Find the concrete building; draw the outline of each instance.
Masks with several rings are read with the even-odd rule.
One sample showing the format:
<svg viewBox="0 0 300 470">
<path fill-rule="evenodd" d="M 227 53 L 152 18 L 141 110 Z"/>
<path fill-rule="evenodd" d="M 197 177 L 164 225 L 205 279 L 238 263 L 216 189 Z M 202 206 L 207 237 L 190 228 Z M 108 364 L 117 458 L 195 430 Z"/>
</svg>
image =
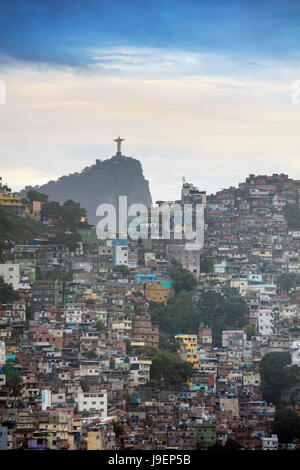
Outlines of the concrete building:
<svg viewBox="0 0 300 470">
<path fill-rule="evenodd" d="M 82 392 L 78 394 L 75 400 L 77 404 L 79 413 L 80 412 L 86 411 L 91 412 L 96 412 L 100 414 L 100 416 L 105 417 L 107 416 L 107 391 L 102 389 L 100 393 L 86 393 Z"/>
<path fill-rule="evenodd" d="M 0 264 L 0 276 L 4 278 L 5 283 L 10 284 L 13 288 L 14 290 L 18 290 L 20 286 L 20 268 L 19 264 Z"/>
<path fill-rule="evenodd" d="M 128 266 L 128 240 L 126 239 L 115 239 L 117 240 L 113 240 L 113 265 L 123 265 Z"/>
<path fill-rule="evenodd" d="M 200 250 L 192 250 L 186 249 L 185 244 L 168 244 L 167 249 L 167 255 L 169 260 L 175 259 L 177 261 L 186 269 L 193 273 L 196 279 L 200 279 Z"/>
</svg>

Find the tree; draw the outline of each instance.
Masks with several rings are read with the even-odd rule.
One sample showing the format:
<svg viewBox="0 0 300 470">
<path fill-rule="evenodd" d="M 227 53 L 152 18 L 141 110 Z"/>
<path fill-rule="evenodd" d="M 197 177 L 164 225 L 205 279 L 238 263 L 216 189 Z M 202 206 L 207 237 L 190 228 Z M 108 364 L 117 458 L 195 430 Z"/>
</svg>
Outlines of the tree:
<svg viewBox="0 0 300 470">
<path fill-rule="evenodd" d="M 179 340 L 177 340 L 173 337 L 162 335 L 159 338 L 159 349 L 175 353 L 177 353 L 177 352 L 179 348 Z"/>
<path fill-rule="evenodd" d="M 19 299 L 19 295 L 18 294 L 13 288 L 10 284 L 5 283 L 4 279 L 0 276 L 0 302 L 12 302 L 13 300 L 17 300 Z"/>
<path fill-rule="evenodd" d="M 152 363 L 150 371 L 150 380 L 155 380 L 159 384 L 166 384 L 170 386 L 181 386 L 193 375 L 193 367 L 191 363 L 181 360 L 179 354 L 155 348 L 148 347 L 144 348 L 144 352 L 152 359 Z"/>
<path fill-rule="evenodd" d="M 247 340 L 250 341 L 252 337 L 256 335 L 257 334 L 256 329 L 253 325 L 247 325 L 244 327 L 244 331 L 245 331 L 247 336 Z"/>
<path fill-rule="evenodd" d="M 19 397 L 24 386 L 22 378 L 18 373 L 13 373 L 12 375 L 7 378 L 6 384 L 8 391 L 11 396 L 15 397 L 15 402 L 18 395 Z"/>
<path fill-rule="evenodd" d="M 181 290 L 175 298 L 169 300 L 167 305 L 160 303 L 150 302 L 149 307 L 152 319 L 152 321 L 159 323 L 159 329 L 169 336 L 174 337 L 175 334 L 183 332 L 188 333 L 193 333 L 197 330 L 199 322 L 199 313 L 196 312 L 193 305 L 191 293 L 184 290 Z"/>
<path fill-rule="evenodd" d="M 74 202 L 73 200 L 69 199 L 61 206 L 58 202 L 54 201 L 50 201 L 43 204 L 41 212 L 41 216 L 42 220 L 51 220 L 51 224 L 58 226 L 59 230 L 63 232 L 67 230 L 71 231 L 75 231 L 81 228 L 89 227 L 87 220 L 87 213 L 85 209 L 81 207 L 79 203 Z"/>
<path fill-rule="evenodd" d="M 207 255 L 208 254 L 201 253 L 200 258 L 200 269 L 201 273 L 209 273 L 213 272 L 213 265 L 212 258 Z"/>
<path fill-rule="evenodd" d="M 295 438 L 300 438 L 300 418 L 295 411 L 284 406 L 279 406 L 276 411 L 275 419 L 272 424 L 272 431 L 278 435 L 279 442 L 283 443 L 287 443 L 291 442 Z"/>
<path fill-rule="evenodd" d="M 282 399 L 282 394 L 283 390 L 289 387 L 300 383 L 300 372 L 298 366 L 291 366 L 291 354 L 288 352 L 272 352 L 264 355 L 260 362 L 261 385 L 261 389 L 264 395 L 264 399 L 275 404 L 279 404 Z"/>
<path fill-rule="evenodd" d="M 197 282 L 193 274 L 189 271 L 183 268 L 181 264 L 174 260 L 172 262 L 173 265 L 170 271 L 170 276 L 173 282 L 174 289 L 175 291 L 175 295 L 176 295 L 182 290 L 190 291 L 191 290 L 196 287 Z"/>
<path fill-rule="evenodd" d="M 67 246 L 70 250 L 71 251 L 75 251 L 76 247 L 77 247 L 77 243 L 81 241 L 81 237 L 79 233 L 75 232 L 71 233 L 67 233 L 63 231 L 60 230 L 56 232 L 56 236 L 53 240 L 54 243 Z"/>
<path fill-rule="evenodd" d="M 193 301 L 192 292 L 181 290 L 174 299 L 169 300 L 167 305 L 151 302 L 149 304 L 152 321 L 159 323 L 160 331 L 173 338 L 175 334 L 184 332 L 185 333 L 197 334 L 200 321 L 212 328 L 213 342 L 214 346 L 221 346 L 222 342 L 222 330 L 229 329 L 238 329 L 242 328 L 249 323 L 249 310 L 244 298 L 237 296 L 229 296 L 225 297 L 212 291 L 202 293 L 197 300 Z"/>
<path fill-rule="evenodd" d="M 130 272 L 129 268 L 125 265 L 116 265 L 118 266 L 114 266 L 113 269 L 114 272 L 119 272 L 124 275 L 126 275 L 130 274 Z"/>
<path fill-rule="evenodd" d="M 222 343 L 222 331 L 227 329 L 239 329 L 244 327 L 249 321 L 249 309 L 246 302 L 242 297 L 234 295 L 225 297 L 220 294 L 210 291 L 206 292 L 203 292 L 195 303 L 195 308 L 198 313 L 198 320 L 212 328 L 213 344 L 219 347 Z"/>
<path fill-rule="evenodd" d="M 47 202 L 48 200 L 48 195 L 41 193 L 33 189 L 27 192 L 27 198 L 30 202 L 31 204 L 34 200 L 35 201 Z"/>
<path fill-rule="evenodd" d="M 130 354 L 132 351 L 131 341 L 127 338 L 125 338 L 124 341 L 126 348 L 126 354 Z"/>
<path fill-rule="evenodd" d="M 228 438 L 224 446 L 224 450 L 228 450 L 233 451 L 241 450 L 242 448 L 242 447 L 239 443 L 239 442 L 231 438 Z"/>
<path fill-rule="evenodd" d="M 299 278 L 293 273 L 282 273 L 278 278 L 278 284 L 280 288 L 280 289 L 288 291 L 289 290 L 296 287 L 299 283 Z"/>
<path fill-rule="evenodd" d="M 75 203 L 73 200 L 69 199 L 61 206 L 60 211 L 60 217 L 62 221 L 62 224 L 66 226 L 69 230 L 73 230 L 84 225 L 86 225 L 80 220 L 87 217 L 87 213 L 85 209 L 81 207 L 79 203 Z"/>
<path fill-rule="evenodd" d="M 90 350 L 84 353 L 85 358 L 90 360 L 95 359 L 98 357 L 96 352 L 94 350 Z"/>
<path fill-rule="evenodd" d="M 58 223 L 60 218 L 60 205 L 58 202 L 54 201 L 49 201 L 42 205 L 41 214 L 41 220 L 51 220 L 52 224 L 54 224 L 54 225 Z"/>
<path fill-rule="evenodd" d="M 97 321 L 94 326 L 96 330 L 100 332 L 100 331 L 104 331 L 105 330 L 105 326 L 103 322 L 99 321 Z"/>
<path fill-rule="evenodd" d="M 148 387 L 153 389 L 157 388 L 158 385 L 157 380 L 153 379 L 149 380 L 145 385 L 145 387 Z"/>
<path fill-rule="evenodd" d="M 297 205 L 295 204 L 286 204 L 283 209 L 283 213 L 286 221 L 288 225 L 288 229 L 291 230 L 298 230 L 300 227 L 300 211 Z"/>
<path fill-rule="evenodd" d="M 119 436 L 125 434 L 124 427 L 119 421 L 114 421 L 113 424 L 113 429 L 117 438 Z"/>
<path fill-rule="evenodd" d="M 133 291 L 132 294 L 133 296 L 138 297 L 144 297 L 144 296 L 143 292 L 139 291 Z"/>
<path fill-rule="evenodd" d="M 218 442 L 212 446 L 211 446 L 207 449 L 210 451 L 238 451 L 243 449 L 243 446 L 240 445 L 239 442 L 229 437 L 224 445 Z"/>
<path fill-rule="evenodd" d="M 9 219 L 6 212 L 4 208 L 0 206 L 0 252 L 1 260 L 3 260 L 3 256 L 2 251 L 5 247 L 4 239 L 6 238 L 7 232 L 10 226 Z"/>
</svg>

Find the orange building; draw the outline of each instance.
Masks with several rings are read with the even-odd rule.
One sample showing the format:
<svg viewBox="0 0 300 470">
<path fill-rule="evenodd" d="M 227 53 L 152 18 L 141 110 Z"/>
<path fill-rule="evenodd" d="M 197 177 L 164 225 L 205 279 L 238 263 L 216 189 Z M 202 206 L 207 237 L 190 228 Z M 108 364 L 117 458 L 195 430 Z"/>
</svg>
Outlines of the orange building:
<svg viewBox="0 0 300 470">
<path fill-rule="evenodd" d="M 169 295 L 169 288 L 163 284 L 161 283 L 152 282 L 150 283 L 146 283 L 145 290 L 145 296 L 148 301 L 158 302 L 163 303 L 164 303 L 166 306 Z"/>
</svg>

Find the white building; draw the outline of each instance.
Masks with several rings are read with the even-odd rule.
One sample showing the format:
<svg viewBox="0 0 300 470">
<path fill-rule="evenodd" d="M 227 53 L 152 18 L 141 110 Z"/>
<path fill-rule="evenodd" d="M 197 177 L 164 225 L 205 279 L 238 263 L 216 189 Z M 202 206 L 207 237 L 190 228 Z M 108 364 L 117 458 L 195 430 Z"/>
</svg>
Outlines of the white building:
<svg viewBox="0 0 300 470">
<path fill-rule="evenodd" d="M 80 376 L 83 377 L 98 378 L 101 372 L 101 366 L 95 362 L 94 362 L 90 361 L 92 362 L 82 363 L 80 365 Z"/>
<path fill-rule="evenodd" d="M 273 434 L 269 437 L 261 437 L 262 445 L 262 450 L 277 450 L 278 448 L 278 436 Z"/>
<path fill-rule="evenodd" d="M 115 246 L 114 249 L 114 264 L 117 265 L 128 265 L 128 247 L 126 246 Z"/>
<path fill-rule="evenodd" d="M 300 341 L 293 341 L 291 345 L 292 357 L 292 364 L 295 365 L 300 366 Z"/>
<path fill-rule="evenodd" d="M 67 324 L 80 323 L 82 322 L 82 318 L 83 312 L 80 310 L 82 309 L 72 308 L 68 308 L 65 313 L 65 320 Z"/>
<path fill-rule="evenodd" d="M 5 365 L 6 361 L 5 356 L 6 352 L 6 348 L 5 343 L 4 341 L 0 341 L 0 368 Z"/>
<path fill-rule="evenodd" d="M 230 349 L 238 349 L 242 351 L 245 345 L 247 337 L 245 331 L 242 329 L 239 329 L 235 330 L 223 330 L 222 333 L 222 347 L 226 347 Z"/>
<path fill-rule="evenodd" d="M 150 369 L 152 362 L 150 358 L 142 356 L 133 356 L 135 357 L 130 357 L 130 378 L 133 384 L 133 386 L 136 386 L 141 385 L 147 383 L 150 379 Z"/>
<path fill-rule="evenodd" d="M 51 409 L 51 402 L 52 404 L 51 395 L 51 390 L 47 389 L 43 389 L 45 390 L 42 390 L 42 410 L 45 411 L 48 409 Z"/>
<path fill-rule="evenodd" d="M 18 290 L 19 289 L 20 281 L 20 265 L 18 264 L 0 264 L 0 276 L 2 276 L 5 282 L 6 283 L 12 285 L 12 286 L 14 290 Z"/>
<path fill-rule="evenodd" d="M 274 317 L 273 313 L 271 309 L 262 309 L 258 311 L 258 331 L 259 335 L 264 336 L 269 336 L 273 333 L 274 323 Z"/>
<path fill-rule="evenodd" d="M 99 412 L 102 417 L 107 416 L 107 390 L 102 390 L 98 393 L 89 393 L 79 392 L 75 400 L 77 404 L 79 412 L 86 411 L 94 411 Z"/>
<path fill-rule="evenodd" d="M 290 304 L 281 307 L 279 313 L 279 320 L 284 320 L 290 318 L 296 317 L 298 316 L 299 310 L 298 306 L 294 304 Z"/>
</svg>

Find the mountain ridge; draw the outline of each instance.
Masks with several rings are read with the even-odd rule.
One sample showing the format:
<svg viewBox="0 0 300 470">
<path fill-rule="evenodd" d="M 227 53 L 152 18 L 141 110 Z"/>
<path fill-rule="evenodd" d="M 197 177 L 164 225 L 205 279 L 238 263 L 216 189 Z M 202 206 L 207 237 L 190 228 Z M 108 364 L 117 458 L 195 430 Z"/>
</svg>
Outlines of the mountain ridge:
<svg viewBox="0 0 300 470">
<path fill-rule="evenodd" d="M 99 219 L 96 215 L 96 211 L 99 204 L 108 203 L 112 204 L 118 210 L 119 196 L 127 196 L 128 206 L 135 203 L 143 204 L 148 207 L 152 204 L 152 199 L 149 187 L 149 181 L 145 179 L 140 161 L 134 158 L 117 154 L 103 161 L 97 158 L 96 163 L 84 168 L 81 172 L 75 172 L 71 174 L 62 176 L 55 181 L 51 180 L 47 183 L 42 185 L 28 186 L 21 192 L 25 198 L 27 193 L 31 189 L 47 194 L 50 200 L 56 201 L 62 204 L 68 199 L 78 202 L 87 210 L 88 220 L 90 224 L 95 225 Z"/>
</svg>

